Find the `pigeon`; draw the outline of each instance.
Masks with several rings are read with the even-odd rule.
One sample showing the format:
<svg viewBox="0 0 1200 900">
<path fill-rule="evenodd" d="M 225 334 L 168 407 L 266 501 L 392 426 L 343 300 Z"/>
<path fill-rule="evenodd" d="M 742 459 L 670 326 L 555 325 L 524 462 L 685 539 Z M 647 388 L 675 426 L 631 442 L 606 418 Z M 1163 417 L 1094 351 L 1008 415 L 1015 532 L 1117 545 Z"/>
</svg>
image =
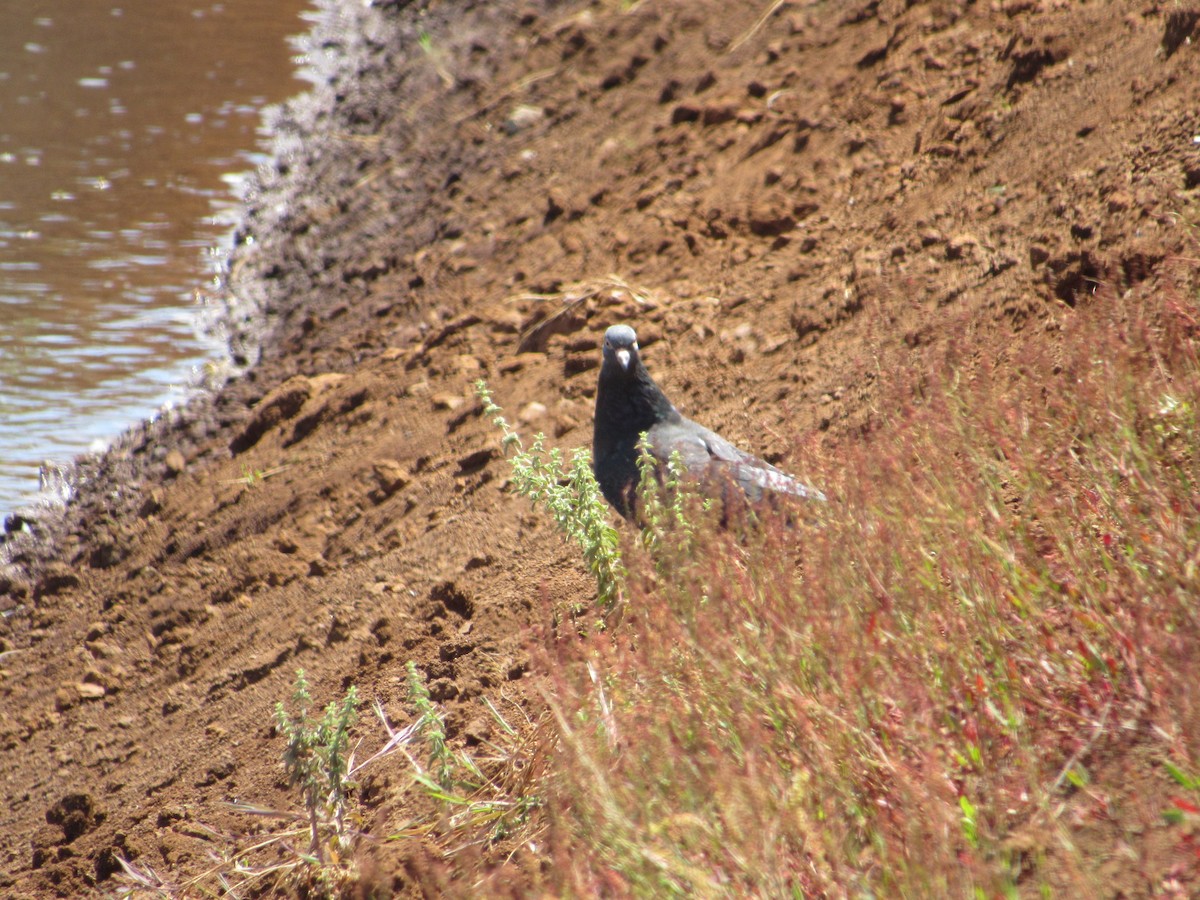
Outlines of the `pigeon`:
<svg viewBox="0 0 1200 900">
<path fill-rule="evenodd" d="M 623 323 L 609 327 L 605 334 L 596 398 L 593 441 L 593 470 L 605 499 L 626 519 L 637 520 L 636 504 L 639 480 L 639 446 L 643 434 L 659 480 L 672 454 L 677 453 L 686 477 L 698 483 L 701 494 L 721 500 L 727 510 L 731 502 L 752 503 L 785 496 L 825 502 L 824 493 L 801 483 L 760 458 L 741 450 L 714 432 L 682 416 L 651 377 L 641 360 L 635 329 Z"/>
</svg>

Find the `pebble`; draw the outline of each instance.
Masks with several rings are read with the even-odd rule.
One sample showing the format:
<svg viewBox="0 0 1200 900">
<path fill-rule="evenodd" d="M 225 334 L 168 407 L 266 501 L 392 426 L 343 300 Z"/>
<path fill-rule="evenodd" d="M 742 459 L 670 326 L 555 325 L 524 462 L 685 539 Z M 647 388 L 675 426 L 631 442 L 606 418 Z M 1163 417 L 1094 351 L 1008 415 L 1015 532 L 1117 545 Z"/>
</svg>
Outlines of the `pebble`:
<svg viewBox="0 0 1200 900">
<path fill-rule="evenodd" d="M 437 702 L 453 699 L 459 695 L 459 688 L 451 679 L 445 678 L 439 678 L 430 683 L 428 687 L 429 694 L 431 699 Z"/>
<path fill-rule="evenodd" d="M 488 740 L 491 734 L 491 725 L 488 719 L 482 716 L 474 717 L 463 729 L 463 737 L 468 745 L 476 745 L 481 744 Z"/>
<path fill-rule="evenodd" d="M 979 241 L 972 235 L 963 233 L 955 236 L 948 241 L 945 249 L 946 257 L 951 260 L 955 260 L 962 259 L 972 254 L 975 249 L 979 246 Z"/>
<path fill-rule="evenodd" d="M 532 424 L 545 416 L 547 412 L 547 408 L 544 404 L 535 401 L 529 403 L 519 411 L 518 417 L 521 422 L 527 424 Z"/>
<path fill-rule="evenodd" d="M 88 642 L 88 650 L 95 658 L 104 659 L 111 659 L 117 657 L 121 652 L 119 648 L 113 644 L 107 641 L 100 639 Z"/>
<path fill-rule="evenodd" d="M 163 499 L 163 494 L 161 490 L 157 488 L 153 488 L 146 494 L 141 506 L 138 511 L 138 515 L 144 519 L 157 513 L 162 509 Z"/>
<path fill-rule="evenodd" d="M 406 486 L 411 480 L 411 475 L 403 465 L 393 458 L 377 461 L 373 466 L 373 474 L 381 489 L 386 493 L 390 495 Z"/>
<path fill-rule="evenodd" d="M 538 107 L 523 104 L 515 107 L 509 114 L 503 124 L 503 129 L 507 134 L 512 135 L 537 125 L 545 118 L 545 111 Z"/>
<path fill-rule="evenodd" d="M 1134 203 L 1134 199 L 1130 193 L 1119 189 L 1114 191 L 1108 196 L 1107 203 L 1107 207 L 1109 212 L 1114 214 L 1128 210 Z"/>
<path fill-rule="evenodd" d="M 462 407 L 465 401 L 461 396 L 455 394 L 445 393 L 440 393 L 433 396 L 431 399 L 432 406 L 434 410 L 440 410 L 455 411 Z"/>
</svg>

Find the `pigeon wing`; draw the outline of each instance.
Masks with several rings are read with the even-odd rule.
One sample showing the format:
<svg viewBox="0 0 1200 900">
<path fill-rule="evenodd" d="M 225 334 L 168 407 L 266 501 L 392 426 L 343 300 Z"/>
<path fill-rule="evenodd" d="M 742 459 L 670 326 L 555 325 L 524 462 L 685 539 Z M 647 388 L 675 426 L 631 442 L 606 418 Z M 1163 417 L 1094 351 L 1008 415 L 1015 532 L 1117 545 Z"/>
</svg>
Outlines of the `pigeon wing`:
<svg viewBox="0 0 1200 900">
<path fill-rule="evenodd" d="M 661 423 L 650 432 L 650 453 L 664 466 L 674 452 L 678 454 L 684 468 L 691 477 L 715 486 L 725 483 L 735 483 L 751 502 L 757 502 L 769 493 L 786 494 L 807 499 L 826 500 L 822 493 L 801 483 L 763 460 L 740 449 L 716 433 L 690 420 L 684 419 L 677 423 Z"/>
</svg>

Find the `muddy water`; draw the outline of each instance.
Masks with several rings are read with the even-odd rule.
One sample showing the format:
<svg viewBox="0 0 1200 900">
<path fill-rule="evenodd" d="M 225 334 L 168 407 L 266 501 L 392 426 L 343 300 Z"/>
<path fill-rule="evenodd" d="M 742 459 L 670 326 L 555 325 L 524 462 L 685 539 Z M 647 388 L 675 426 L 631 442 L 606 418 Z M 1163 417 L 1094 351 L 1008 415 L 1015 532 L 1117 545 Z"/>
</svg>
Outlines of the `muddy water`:
<svg viewBox="0 0 1200 900">
<path fill-rule="evenodd" d="M 238 181 L 263 160 L 262 107 L 300 91 L 294 35 L 307 30 L 305 0 L 87 0 L 27 0 L 0 3 L 0 515 L 32 500 L 43 460 L 62 463 L 109 440 L 130 423 L 184 397 L 199 370 L 222 355 L 222 346 L 202 333 L 203 309 L 228 237 Z"/>
</svg>

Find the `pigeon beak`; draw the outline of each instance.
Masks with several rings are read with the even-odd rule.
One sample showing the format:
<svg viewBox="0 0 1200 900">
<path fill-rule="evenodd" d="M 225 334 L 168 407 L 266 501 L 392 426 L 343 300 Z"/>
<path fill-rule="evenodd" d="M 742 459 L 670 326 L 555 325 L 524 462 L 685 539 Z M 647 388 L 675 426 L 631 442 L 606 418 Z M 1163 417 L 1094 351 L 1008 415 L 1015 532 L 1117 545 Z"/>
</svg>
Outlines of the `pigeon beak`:
<svg viewBox="0 0 1200 900">
<path fill-rule="evenodd" d="M 627 370 L 630 364 L 631 352 L 627 349 L 620 349 L 615 352 L 615 354 L 623 370 Z"/>
</svg>

